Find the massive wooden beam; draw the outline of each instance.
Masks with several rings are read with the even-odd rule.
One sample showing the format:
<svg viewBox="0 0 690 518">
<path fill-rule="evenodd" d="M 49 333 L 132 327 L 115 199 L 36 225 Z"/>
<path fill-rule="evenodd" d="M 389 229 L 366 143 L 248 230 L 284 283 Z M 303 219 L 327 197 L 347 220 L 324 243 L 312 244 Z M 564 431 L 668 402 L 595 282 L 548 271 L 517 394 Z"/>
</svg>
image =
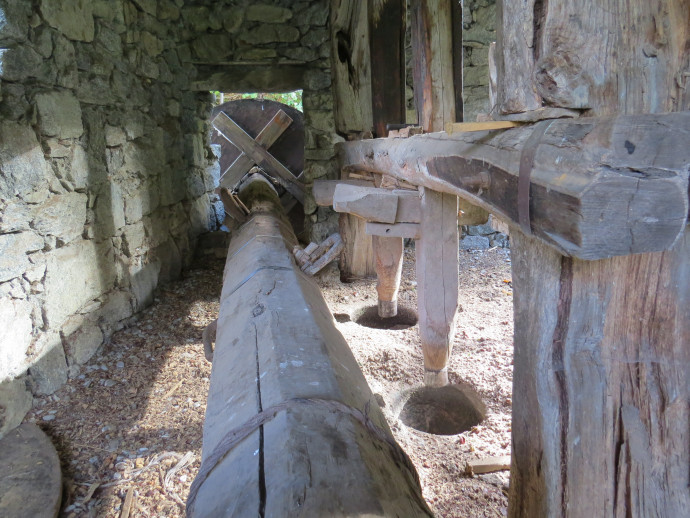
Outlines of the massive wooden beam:
<svg viewBox="0 0 690 518">
<path fill-rule="evenodd" d="M 201 469 L 190 491 L 187 512 L 191 517 L 246 516 L 391 516 L 430 517 L 413 466 L 393 439 L 385 419 L 342 335 L 338 331 L 317 285 L 296 267 L 291 251 L 297 239 L 281 212 L 279 199 L 268 182 L 253 182 L 239 194 L 251 212 L 248 220 L 233 236 L 226 262 L 204 430 Z"/>
<path fill-rule="evenodd" d="M 543 135 L 534 145 L 529 190 L 529 231 L 564 254 L 589 260 L 636 253 L 665 250 L 674 244 L 684 229 L 688 214 L 688 172 L 690 168 L 690 112 L 654 115 L 629 115 L 617 117 L 555 120 L 541 123 L 547 125 Z M 402 139 L 382 139 L 338 144 L 341 163 L 345 170 L 385 173 L 414 184 L 461 196 L 518 226 L 521 216 L 518 211 L 518 183 L 521 158 L 527 141 L 535 130 L 533 125 L 499 131 L 423 135 Z"/>
</svg>

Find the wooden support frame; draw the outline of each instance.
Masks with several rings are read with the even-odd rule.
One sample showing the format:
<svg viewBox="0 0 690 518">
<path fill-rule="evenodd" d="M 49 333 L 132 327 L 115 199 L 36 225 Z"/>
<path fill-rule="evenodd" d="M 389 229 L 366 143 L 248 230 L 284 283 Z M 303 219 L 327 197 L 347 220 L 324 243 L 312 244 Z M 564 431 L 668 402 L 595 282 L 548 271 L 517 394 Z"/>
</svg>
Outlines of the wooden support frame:
<svg viewBox="0 0 690 518">
<path fill-rule="evenodd" d="M 690 167 L 690 150 L 686 136 L 690 130 L 690 112 L 662 114 L 628 115 L 612 117 L 552 120 L 536 147 L 529 178 L 531 233 L 564 254 L 588 260 L 668 249 L 676 242 L 686 225 L 690 205 L 688 201 L 688 171 Z M 517 192 L 521 153 L 534 129 L 531 125 L 504 130 L 446 134 L 442 133 L 415 136 L 405 139 L 384 139 L 338 144 L 343 170 L 385 173 L 410 183 L 458 195 L 496 214 L 505 221 L 519 225 Z"/>
<path fill-rule="evenodd" d="M 273 177 L 301 203 L 304 204 L 304 187 L 286 167 L 272 156 L 265 148 L 260 145 L 230 118 L 225 113 L 221 112 L 212 120 L 213 126 L 217 129 L 219 133 L 232 143 L 254 161 L 257 165 L 263 169 Z"/>
<path fill-rule="evenodd" d="M 273 143 L 280 137 L 292 122 L 292 120 L 283 110 L 279 110 L 273 118 L 266 125 L 257 136 L 255 140 L 258 145 L 268 150 Z M 256 163 L 246 153 L 242 152 L 228 168 L 222 174 L 220 180 L 220 186 L 230 189 L 234 188 Z"/>
</svg>

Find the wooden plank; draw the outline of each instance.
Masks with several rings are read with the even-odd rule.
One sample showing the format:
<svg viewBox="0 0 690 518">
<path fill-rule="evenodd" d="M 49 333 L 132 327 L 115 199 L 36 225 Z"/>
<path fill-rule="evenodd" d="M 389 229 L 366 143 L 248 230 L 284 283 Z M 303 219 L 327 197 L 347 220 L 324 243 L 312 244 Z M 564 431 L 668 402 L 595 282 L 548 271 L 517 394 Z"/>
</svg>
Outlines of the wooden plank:
<svg viewBox="0 0 690 518">
<path fill-rule="evenodd" d="M 343 241 L 344 248 L 341 254 L 339 266 L 341 275 L 341 281 L 346 282 L 359 279 L 372 278 L 376 277 L 375 261 L 373 255 L 373 246 L 371 237 L 366 231 L 367 222 L 363 219 L 353 215 L 347 214 L 341 214 L 339 220 L 339 232 Z"/>
<path fill-rule="evenodd" d="M 489 131 L 503 129 L 507 129 L 520 126 L 521 122 L 507 121 L 486 121 L 482 122 L 445 123 L 445 133 L 451 134 L 459 132 Z"/>
<path fill-rule="evenodd" d="M 368 0 L 331 0 L 330 14 L 331 51 L 334 100 L 334 113 L 336 132 L 342 135 L 354 135 L 373 131 L 371 76 L 371 61 L 369 45 Z"/>
<path fill-rule="evenodd" d="M 423 188 L 421 200 L 421 236 L 416 243 L 416 262 L 419 324 L 420 335 L 424 357 L 425 373 L 424 381 L 426 385 L 437 386 L 448 384 L 447 366 L 453 343 L 456 313 L 458 304 L 458 260 L 459 236 L 457 223 L 458 205 L 456 196 Z"/>
<path fill-rule="evenodd" d="M 316 180 L 313 182 L 312 191 L 313 196 L 317 205 L 322 206 L 332 206 L 335 190 L 337 185 L 342 183 L 344 184 L 371 187 L 374 185 L 374 181 L 360 180 L 350 180 L 344 179 L 342 180 Z"/>
<path fill-rule="evenodd" d="M 353 214 L 369 221 L 375 221 L 387 223 L 395 223 L 398 206 L 398 196 L 387 190 L 375 188 L 342 184 L 335 187 L 333 207 L 338 212 L 343 212 Z"/>
<path fill-rule="evenodd" d="M 497 34 L 498 101 L 501 113 L 517 113 L 535 111 L 546 107 L 558 109 L 586 110 L 589 116 L 600 116 L 618 113 L 660 113 L 690 109 L 690 94 L 686 87 L 690 65 L 687 50 L 690 40 L 687 21 L 690 14 L 690 4 L 677 0 L 658 0 L 628 4 L 620 0 L 614 0 L 606 5 L 588 0 L 548 4 L 541 0 L 530 0 L 526 2 L 505 2 L 498 5 Z M 577 27 L 571 24 L 577 18 Z"/>
<path fill-rule="evenodd" d="M 450 0 L 451 10 L 452 66 L 455 103 L 454 109 L 455 113 L 455 121 L 464 121 L 463 80 L 464 62 L 463 33 L 463 2 Z"/>
<path fill-rule="evenodd" d="M 398 237 L 387 237 L 373 236 L 373 247 L 376 264 L 377 277 L 378 311 L 379 316 L 383 318 L 389 318 L 397 315 L 397 298 L 401 279 L 403 259 L 403 239 Z"/>
<path fill-rule="evenodd" d="M 279 110 L 260 132 L 255 139 L 256 143 L 265 149 L 269 150 L 271 146 L 284 132 L 291 124 L 292 120 L 283 110 Z M 231 189 L 236 186 L 243 177 L 255 163 L 246 153 L 242 152 L 226 170 L 220 178 L 220 186 Z"/>
<path fill-rule="evenodd" d="M 215 128 L 230 141 L 250 157 L 260 167 L 270 174 L 297 199 L 304 204 L 304 187 L 294 176 L 288 169 L 277 160 L 265 149 L 258 144 L 228 116 L 221 112 L 213 119 L 212 123 Z"/>
<path fill-rule="evenodd" d="M 406 4 L 405 0 L 370 0 L 368 17 L 371 61 L 371 66 L 373 71 L 371 83 L 372 91 L 372 111 L 374 136 L 379 137 L 387 137 L 386 123 L 398 123 L 402 124 L 406 122 L 405 99 L 405 53 L 404 49 L 405 29 L 405 16 Z"/>
<path fill-rule="evenodd" d="M 421 236 L 421 226 L 417 223 L 402 223 L 390 224 L 371 222 L 366 222 L 365 230 L 367 234 L 372 236 L 393 237 L 397 237 L 415 239 L 419 239 Z"/>
<path fill-rule="evenodd" d="M 531 196 L 530 211 L 532 232 L 541 239 L 566 254 L 585 259 L 592 259 L 667 249 L 675 242 L 685 226 L 689 208 L 687 183 L 690 153 L 686 135 L 690 132 L 690 112 L 654 115 L 629 115 L 614 117 L 554 120 L 538 145 L 531 175 Z M 517 224 L 517 183 L 521 151 L 533 129 L 527 125 L 487 135 L 483 133 L 429 134 L 404 139 L 376 140 L 338 144 L 340 159 L 345 171 L 364 171 L 385 173 L 415 184 L 461 196 L 509 221 Z"/>
<path fill-rule="evenodd" d="M 476 460 L 472 460 L 468 462 L 466 472 L 470 475 L 475 475 L 496 472 L 510 469 L 511 463 L 511 455 L 505 455 L 501 456 L 489 457 Z"/>
<path fill-rule="evenodd" d="M 226 264 L 204 430 L 202 467 L 190 491 L 187 516 L 395 516 L 430 517 L 414 468 L 398 449 L 388 426 L 343 336 L 339 333 L 318 287 L 297 269 L 290 251 L 296 240 L 281 213 L 279 200 L 268 183 L 251 184 L 240 196 L 254 213 L 233 237 Z M 230 431 L 244 429 L 247 437 L 226 452 L 216 449 Z M 260 415 L 267 419 L 253 424 Z"/>
</svg>

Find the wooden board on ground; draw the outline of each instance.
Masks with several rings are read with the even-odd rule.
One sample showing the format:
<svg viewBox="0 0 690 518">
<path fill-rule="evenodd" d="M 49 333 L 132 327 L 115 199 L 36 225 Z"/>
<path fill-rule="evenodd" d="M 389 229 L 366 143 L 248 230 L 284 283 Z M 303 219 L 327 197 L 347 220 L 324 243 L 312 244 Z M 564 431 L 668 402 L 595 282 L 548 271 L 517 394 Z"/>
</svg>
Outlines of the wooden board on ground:
<svg viewBox="0 0 690 518">
<path fill-rule="evenodd" d="M 0 472 L 0 516 L 13 517 L 53 518 L 58 515 L 62 494 L 62 478 L 60 462 L 54 446 L 46 434 L 34 424 L 25 423 L 6 434 L 0 441 L 0 458 L 3 466 Z"/>
<path fill-rule="evenodd" d="M 501 471 L 510 469 L 511 463 L 511 455 L 502 455 L 504 456 L 489 457 L 476 460 L 472 460 L 467 463 L 467 468 L 466 470 L 469 475 L 475 475 L 495 472 L 496 471 Z"/>
</svg>

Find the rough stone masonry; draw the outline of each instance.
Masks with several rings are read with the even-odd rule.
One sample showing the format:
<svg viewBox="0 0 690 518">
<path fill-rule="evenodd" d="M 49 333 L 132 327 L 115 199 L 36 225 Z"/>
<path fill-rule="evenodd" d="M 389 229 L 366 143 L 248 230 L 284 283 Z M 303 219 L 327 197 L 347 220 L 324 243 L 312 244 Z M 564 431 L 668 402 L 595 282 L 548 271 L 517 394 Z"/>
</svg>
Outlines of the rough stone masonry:
<svg viewBox="0 0 690 518">
<path fill-rule="evenodd" d="M 72 377 L 110 335 L 153 299 L 156 286 L 176 277 L 189 262 L 198 235 L 216 227 L 221 216 L 214 208 L 213 192 L 219 173 L 209 142 L 210 94 L 193 89 L 198 66 L 230 63 L 299 64 L 304 70 L 304 101 L 307 123 L 306 180 L 335 173 L 331 164 L 334 140 L 326 2 L 284 2 L 143 0 L 0 0 L 0 436 L 19 423 L 30 407 L 33 394 L 50 394 Z M 306 208 L 315 231 L 328 226 L 329 215 L 308 203 Z M 232 84 L 216 85 L 232 92 Z"/>
</svg>

